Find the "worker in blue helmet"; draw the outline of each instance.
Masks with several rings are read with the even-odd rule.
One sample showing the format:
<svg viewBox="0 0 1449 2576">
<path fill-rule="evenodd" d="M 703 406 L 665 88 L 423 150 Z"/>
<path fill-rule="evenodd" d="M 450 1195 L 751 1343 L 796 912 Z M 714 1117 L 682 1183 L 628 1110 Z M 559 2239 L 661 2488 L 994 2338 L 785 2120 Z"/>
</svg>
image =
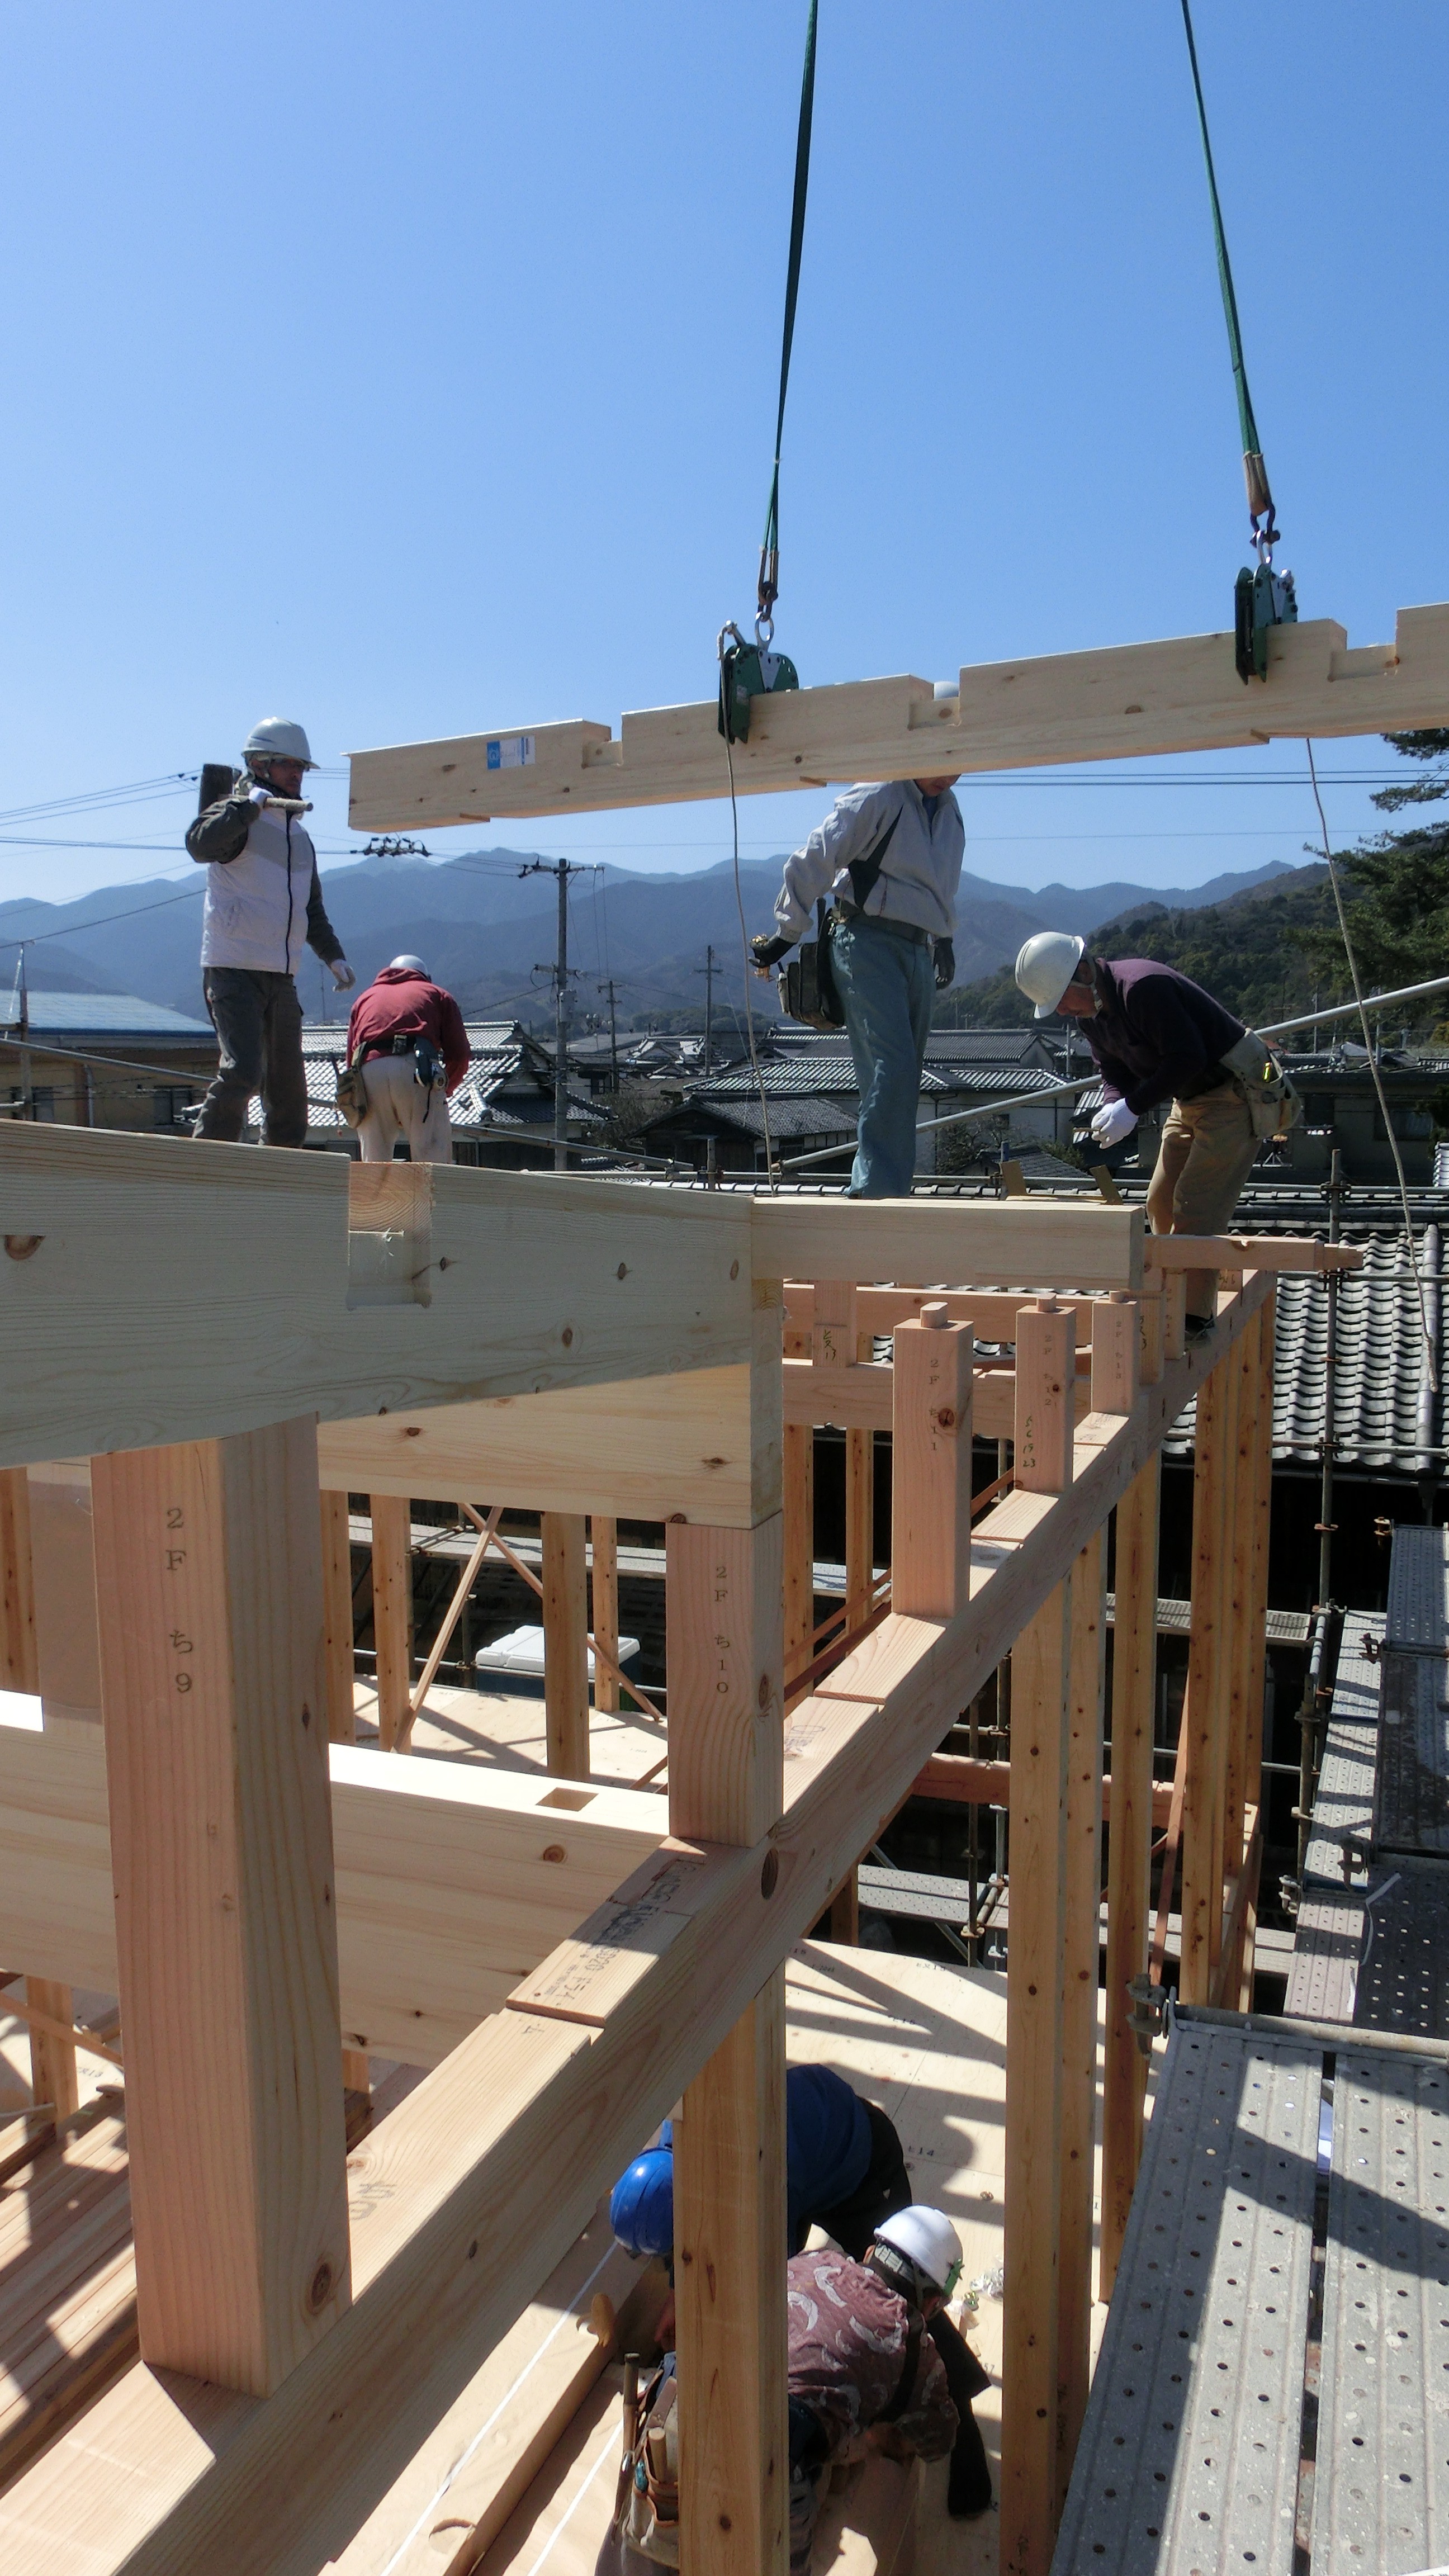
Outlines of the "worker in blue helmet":
<svg viewBox="0 0 1449 2576">
<path fill-rule="evenodd" d="M 826 2066 L 791 2067 L 786 2078 L 787 2255 L 799 2254 L 812 2226 L 817 2226 L 857 2263 L 863 2259 L 881 2221 L 914 2204 L 914 2195 L 899 2135 L 889 2117 Z M 948 2484 L 948 2510 L 959 2517 L 984 2512 L 992 2500 L 990 2474 L 980 2433 L 971 2414 L 971 2403 L 991 2382 L 943 2306 L 929 2322 L 960 2422 Z M 659 2145 L 636 2158 L 620 2178 L 611 2196 L 610 2217 L 615 2236 L 631 2253 L 665 2259 L 671 2272 L 674 2240 L 672 2123 L 664 2123 Z M 661 2320 L 661 2341 L 673 2337 L 672 2297 Z"/>
</svg>

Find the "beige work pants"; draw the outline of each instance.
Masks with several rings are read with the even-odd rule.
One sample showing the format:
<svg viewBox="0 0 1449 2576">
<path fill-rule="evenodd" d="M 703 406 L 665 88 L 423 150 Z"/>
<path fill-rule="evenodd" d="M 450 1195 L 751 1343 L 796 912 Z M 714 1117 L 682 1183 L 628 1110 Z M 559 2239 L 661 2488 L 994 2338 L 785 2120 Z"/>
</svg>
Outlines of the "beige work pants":
<svg viewBox="0 0 1449 2576">
<path fill-rule="evenodd" d="M 362 1069 L 368 1107 L 358 1130 L 363 1161 L 391 1160 L 399 1137 L 408 1144 L 412 1161 L 452 1161 L 451 1125 L 445 1094 L 439 1086 L 426 1090 L 416 1081 L 412 1054 L 369 1058 Z"/>
<path fill-rule="evenodd" d="M 1235 1086 L 1228 1084 L 1187 1103 L 1174 1101 L 1162 1131 L 1159 1156 L 1146 1197 L 1147 1212 L 1154 1233 L 1207 1234 L 1226 1230 L 1258 1150 L 1247 1104 Z M 1209 1270 L 1186 1273 L 1186 1309 L 1189 1316 L 1212 1316 L 1215 1312 L 1217 1274 Z"/>
</svg>

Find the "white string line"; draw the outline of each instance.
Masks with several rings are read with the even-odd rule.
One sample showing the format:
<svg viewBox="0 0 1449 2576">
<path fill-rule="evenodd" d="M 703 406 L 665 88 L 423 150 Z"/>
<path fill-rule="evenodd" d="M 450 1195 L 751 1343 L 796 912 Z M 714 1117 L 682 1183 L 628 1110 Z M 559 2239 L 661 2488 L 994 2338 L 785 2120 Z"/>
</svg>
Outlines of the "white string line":
<svg viewBox="0 0 1449 2576">
<path fill-rule="evenodd" d="M 613 2243 L 576 2294 L 573 2302 L 561 2316 L 441 2482 L 438 2489 L 381 2572 L 381 2576 L 394 2576 L 414 2543 L 472 2457 L 565 2326 L 580 2312 L 580 2304 L 614 2255 Z"/>
<path fill-rule="evenodd" d="M 559 2539 L 592 2486 L 602 2467 L 616 2454 L 620 2439 L 619 2432 L 611 2429 L 604 2446 L 564 2514 L 549 2535 L 542 2550 L 527 2571 L 527 2576 L 538 2576 L 552 2552 L 555 2542 Z"/>
<path fill-rule="evenodd" d="M 1430 1387 L 1436 1396 L 1440 1392 L 1438 1356 L 1430 1330 L 1424 1281 L 1415 1250 L 1406 1174 L 1381 1077 L 1381 1070 L 1371 1034 L 1339 879 L 1319 787 L 1311 738 L 1305 741 L 1311 785 L 1323 838 L 1323 849 L 1358 1012 L 1367 1059 L 1396 1172 L 1410 1264 L 1415 1281 L 1423 1346 Z"/>
</svg>

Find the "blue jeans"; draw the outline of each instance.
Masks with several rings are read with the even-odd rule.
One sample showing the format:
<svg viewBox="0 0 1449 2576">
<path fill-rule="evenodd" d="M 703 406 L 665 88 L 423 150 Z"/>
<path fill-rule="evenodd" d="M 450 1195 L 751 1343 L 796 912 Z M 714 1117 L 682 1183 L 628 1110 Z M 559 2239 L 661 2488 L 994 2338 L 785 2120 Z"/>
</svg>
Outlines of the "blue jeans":
<svg viewBox="0 0 1449 2576">
<path fill-rule="evenodd" d="M 864 919 L 831 925 L 831 960 L 844 1013 L 861 1104 L 850 1195 L 872 1197 L 909 1196 L 915 1164 L 917 1106 L 931 1020 L 934 972 L 931 947 L 884 920 Z"/>
</svg>

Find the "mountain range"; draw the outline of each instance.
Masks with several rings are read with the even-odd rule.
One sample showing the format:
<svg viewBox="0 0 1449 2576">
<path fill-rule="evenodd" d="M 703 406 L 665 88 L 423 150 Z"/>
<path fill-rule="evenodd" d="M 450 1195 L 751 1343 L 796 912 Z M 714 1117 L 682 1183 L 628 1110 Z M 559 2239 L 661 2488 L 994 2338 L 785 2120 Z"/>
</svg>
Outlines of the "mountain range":
<svg viewBox="0 0 1449 2576">
<path fill-rule="evenodd" d="M 361 983 L 399 952 L 419 953 L 472 1017 L 516 1016 L 540 1028 L 552 1023 L 547 977 L 556 944 L 557 885 L 530 869 L 529 853 L 489 848 L 438 861 L 378 856 L 322 873 L 327 908 Z M 706 950 L 716 952 L 716 1009 L 725 1023 L 741 989 L 740 919 L 729 861 L 698 873 L 642 874 L 609 865 L 570 884 L 570 938 L 577 1018 L 608 1013 L 601 987 L 612 977 L 621 1025 L 703 1011 Z M 202 1012 L 198 959 L 203 881 L 200 869 L 190 884 L 164 878 L 100 889 L 65 905 L 21 897 L 0 905 L 0 975 L 8 979 L 17 941 L 27 939 L 27 976 L 32 989 L 127 993 L 194 1015 Z M 1187 910 L 1222 903 L 1292 871 L 1272 861 L 1258 870 L 1227 874 L 1194 889 L 1152 889 L 1120 880 L 1077 889 L 1052 884 L 1034 892 L 963 874 L 958 902 L 957 973 L 962 984 L 995 972 L 1039 928 L 1088 932 L 1130 910 Z M 740 888 L 749 933 L 769 927 L 782 859 L 741 863 Z M 298 976 L 304 1007 L 314 1015 L 333 988 L 310 954 Z"/>
</svg>

